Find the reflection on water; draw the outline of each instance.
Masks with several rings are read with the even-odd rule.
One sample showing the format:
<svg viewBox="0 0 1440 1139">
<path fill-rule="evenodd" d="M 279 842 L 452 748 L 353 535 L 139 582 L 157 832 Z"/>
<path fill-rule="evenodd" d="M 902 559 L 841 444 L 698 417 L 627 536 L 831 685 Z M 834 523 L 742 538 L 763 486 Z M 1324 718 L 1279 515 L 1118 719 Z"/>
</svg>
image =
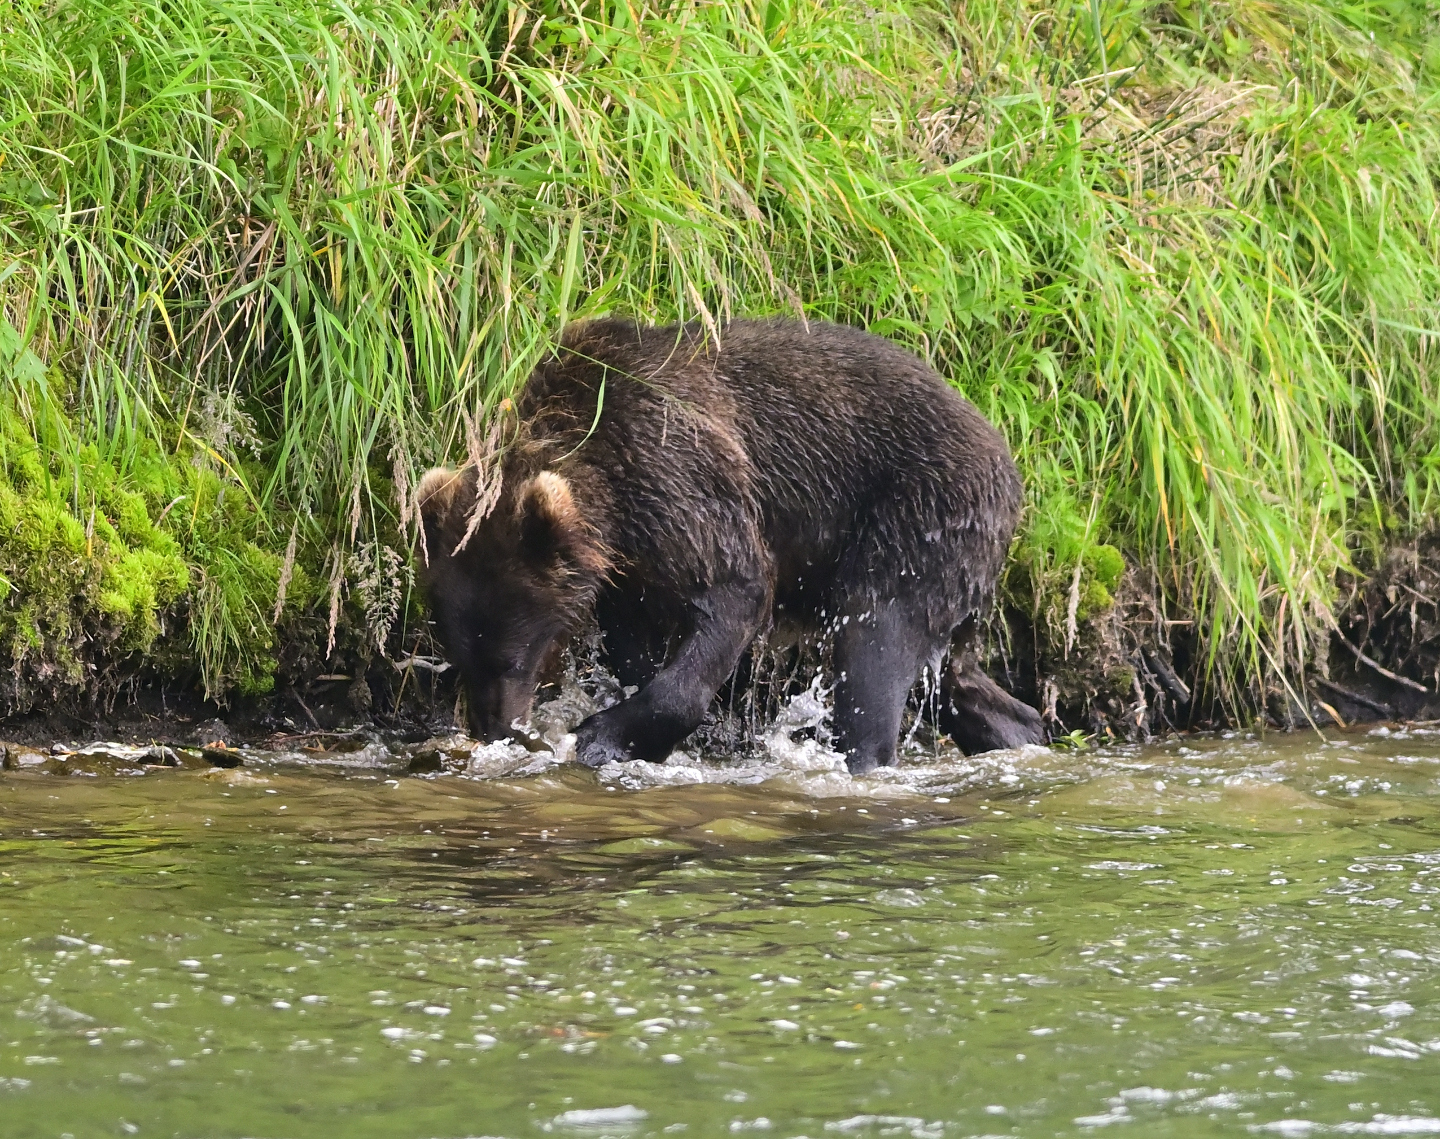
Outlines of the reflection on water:
<svg viewBox="0 0 1440 1139">
<path fill-rule="evenodd" d="M 899 768 L 854 780 L 820 745 L 779 730 L 750 756 L 583 770 L 546 749 L 450 741 L 245 754 L 242 767 L 206 770 L 138 764 L 146 776 L 75 778 L 29 770 L 0 774 L 0 1135 L 353 1136 L 876 1136 L 1085 1135 L 1119 1127 L 1138 1136 L 1440 1134 L 1440 810 L 1440 734 L 1417 728 L 1320 737 L 1185 739 L 1141 750 L 912 755 Z"/>
</svg>

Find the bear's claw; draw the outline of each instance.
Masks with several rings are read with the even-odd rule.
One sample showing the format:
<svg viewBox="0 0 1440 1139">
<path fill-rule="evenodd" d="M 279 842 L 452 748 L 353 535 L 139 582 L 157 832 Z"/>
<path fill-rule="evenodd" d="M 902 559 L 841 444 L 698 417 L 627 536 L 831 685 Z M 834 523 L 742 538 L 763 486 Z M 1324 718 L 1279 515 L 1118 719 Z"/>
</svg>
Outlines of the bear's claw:
<svg viewBox="0 0 1440 1139">
<path fill-rule="evenodd" d="M 596 729 L 586 730 L 591 726 L 583 723 L 577 730 L 577 736 L 575 756 L 580 763 L 591 768 L 598 768 L 612 762 L 623 762 L 633 758 L 625 747 L 617 741 L 600 734 Z"/>
</svg>

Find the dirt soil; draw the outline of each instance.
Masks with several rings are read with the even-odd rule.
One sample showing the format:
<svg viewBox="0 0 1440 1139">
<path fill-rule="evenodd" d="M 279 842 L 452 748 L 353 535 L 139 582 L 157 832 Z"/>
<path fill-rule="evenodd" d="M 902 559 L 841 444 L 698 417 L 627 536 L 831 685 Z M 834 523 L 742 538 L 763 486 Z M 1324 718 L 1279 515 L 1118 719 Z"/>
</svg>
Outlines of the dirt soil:
<svg viewBox="0 0 1440 1139">
<path fill-rule="evenodd" d="M 1237 726 L 1237 709 L 1224 701 L 1207 675 L 1192 622 L 1168 619 L 1156 582 L 1131 568 L 1120 583 L 1112 609 L 1079 627 L 1068 651 L 1062 635 L 1020 611 L 1007 607 L 992 624 L 990 671 L 997 679 L 1042 710 L 1053 736 L 1076 731 L 1115 739 L 1144 740 L 1176 730 L 1219 730 Z M 1440 531 L 1432 531 L 1396 544 L 1378 561 L 1341 580 L 1336 624 L 1323 659 L 1286 683 L 1271 677 L 1243 698 L 1238 720 L 1280 730 L 1440 718 Z"/>
<path fill-rule="evenodd" d="M 130 676 L 103 700 L 71 701 L 0 721 L 0 739 L 25 748 L 47 747 L 54 741 L 109 740 L 180 747 L 321 741 L 357 731 L 383 731 L 419 740 L 455 729 L 460 711 L 453 672 L 437 657 L 418 651 L 401 664 L 377 655 L 351 652 L 321 665 L 313 652 L 293 654 L 272 695 L 209 703 L 188 687 L 141 674 Z M 1067 649 L 1065 633 L 1013 607 L 1004 607 L 991 622 L 986 670 L 1005 688 L 1042 711 L 1049 733 L 1140 741 L 1173 732 L 1237 727 L 1236 716 L 1207 681 L 1192 624 L 1168 618 L 1155 582 L 1132 567 L 1115 590 L 1115 605 L 1074 628 Z M 1440 530 L 1394 545 L 1383 559 L 1341 582 L 1336 625 L 1325 662 L 1285 686 L 1274 681 L 1251 695 L 1240 719 L 1278 730 L 1440 718 Z M 721 693 L 728 714 L 702 730 L 709 742 L 732 747 L 736 723 L 755 725 L 776 711 L 786 696 L 803 690 L 810 673 L 797 660 L 779 669 L 773 660 L 763 667 L 748 666 L 748 684 Z"/>
</svg>

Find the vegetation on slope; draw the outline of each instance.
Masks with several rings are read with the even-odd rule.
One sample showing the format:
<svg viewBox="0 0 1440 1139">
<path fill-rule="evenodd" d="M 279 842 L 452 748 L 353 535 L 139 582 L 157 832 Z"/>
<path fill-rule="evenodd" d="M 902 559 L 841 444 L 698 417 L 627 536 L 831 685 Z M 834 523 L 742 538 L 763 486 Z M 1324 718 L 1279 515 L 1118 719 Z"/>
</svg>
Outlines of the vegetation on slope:
<svg viewBox="0 0 1440 1139">
<path fill-rule="evenodd" d="M 483 413 L 512 390 L 566 319 L 617 309 L 659 321 L 790 311 L 862 324 L 922 351 L 1009 434 L 1025 472 L 1031 503 L 1009 582 L 1010 599 L 1040 630 L 1034 652 L 1054 675 L 1121 592 L 1144 593 L 1157 629 L 1186 629 L 1194 670 L 1236 709 L 1324 657 L 1339 572 L 1358 551 L 1424 525 L 1436 509 L 1440 452 L 1433 358 L 1440 290 L 1435 233 L 1440 32 L 1419 1 L 913 1 L 743 0 L 323 3 L 288 0 L 0 0 L 0 369 L 7 455 L 0 490 L 43 498 L 58 538 L 38 538 L 39 507 L 0 513 L 0 570 L 12 583 L 0 636 L 15 661 L 67 668 L 77 630 L 106 648 L 195 661 L 210 692 L 268 684 L 287 618 L 361 627 L 364 651 L 396 653 L 407 626 L 413 481 L 427 464 L 483 445 Z M 27 552 L 45 549 L 67 576 L 62 590 L 27 575 Z M 1085 701 L 1078 681 L 1051 684 L 1063 707 Z"/>
</svg>

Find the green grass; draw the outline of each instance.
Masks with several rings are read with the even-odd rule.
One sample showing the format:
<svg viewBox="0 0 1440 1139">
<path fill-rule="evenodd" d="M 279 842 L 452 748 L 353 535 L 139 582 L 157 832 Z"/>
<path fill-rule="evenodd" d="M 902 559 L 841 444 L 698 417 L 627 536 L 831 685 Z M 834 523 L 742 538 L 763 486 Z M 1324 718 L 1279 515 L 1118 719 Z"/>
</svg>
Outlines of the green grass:
<svg viewBox="0 0 1440 1139">
<path fill-rule="evenodd" d="M 660 321 L 796 311 L 865 325 L 922 351 L 1008 433 L 1025 472 L 1031 502 L 1009 588 L 1060 639 L 1076 590 L 1086 614 L 1107 604 L 1116 579 L 1108 545 L 1161 582 L 1170 619 L 1194 621 L 1216 689 L 1237 705 L 1322 652 L 1339 570 L 1356 550 L 1428 522 L 1440 492 L 1434 333 L 1440 326 L 1436 234 L 1440 37 L 1422 3 L 1127 2 L 675 0 L 671 3 L 305 3 L 300 0 L 0 0 L 0 372 L 8 405 L 41 446 L 77 520 L 88 507 L 78 457 L 87 446 L 126 481 L 151 453 L 224 484 L 234 503 L 218 522 L 175 505 L 161 524 L 192 566 L 185 595 L 205 683 L 215 692 L 274 668 L 269 618 L 291 534 L 309 584 L 285 605 L 394 614 L 412 522 L 408 489 L 427 464 L 466 451 L 464 417 L 509 394 L 567 319 L 617 309 Z"/>
</svg>

